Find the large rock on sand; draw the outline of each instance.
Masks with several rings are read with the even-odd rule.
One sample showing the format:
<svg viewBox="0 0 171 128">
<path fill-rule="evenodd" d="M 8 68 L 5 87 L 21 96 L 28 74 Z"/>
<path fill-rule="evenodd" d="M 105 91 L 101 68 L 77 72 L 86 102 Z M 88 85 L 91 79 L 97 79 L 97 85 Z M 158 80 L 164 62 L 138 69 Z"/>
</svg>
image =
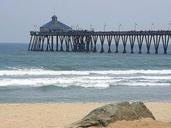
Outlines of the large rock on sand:
<svg viewBox="0 0 171 128">
<path fill-rule="evenodd" d="M 109 125 L 111 123 L 115 123 L 113 122 L 124 120 L 128 121 L 137 120 L 144 118 L 152 118 L 154 121 L 155 119 L 153 115 L 142 102 L 136 102 L 131 104 L 128 102 L 121 102 L 123 103 L 113 104 L 106 105 L 102 107 L 96 109 L 91 112 L 81 120 L 80 121 L 73 124 L 70 128 L 87 128 L 95 126 L 101 126 L 105 127 Z"/>
</svg>

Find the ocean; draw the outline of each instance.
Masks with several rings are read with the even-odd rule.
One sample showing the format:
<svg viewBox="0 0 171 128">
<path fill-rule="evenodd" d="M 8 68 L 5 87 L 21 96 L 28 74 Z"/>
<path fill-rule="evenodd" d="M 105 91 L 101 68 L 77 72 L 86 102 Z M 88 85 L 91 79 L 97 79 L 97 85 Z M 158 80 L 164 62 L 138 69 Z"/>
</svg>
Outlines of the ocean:
<svg viewBox="0 0 171 128">
<path fill-rule="evenodd" d="M 136 54 L 125 53 L 127 54 L 119 53 L 83 53 L 61 52 L 27 52 L 28 44 L 2 43 L 0 45 L 0 103 L 39 103 L 84 102 L 105 102 L 128 101 L 160 101 L 171 102 L 171 46 L 169 46 L 169 50 L 167 55 L 163 55 L 161 48 L 159 55 L 151 54 L 147 55 L 145 52 L 142 54 L 134 53 Z"/>
</svg>

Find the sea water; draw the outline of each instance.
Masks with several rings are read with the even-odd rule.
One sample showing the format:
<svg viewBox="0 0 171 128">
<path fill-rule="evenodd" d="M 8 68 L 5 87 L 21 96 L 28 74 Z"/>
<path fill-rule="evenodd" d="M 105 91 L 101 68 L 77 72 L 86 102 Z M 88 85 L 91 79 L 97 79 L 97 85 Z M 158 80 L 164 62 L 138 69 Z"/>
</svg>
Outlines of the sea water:
<svg viewBox="0 0 171 128">
<path fill-rule="evenodd" d="M 36 103 L 59 102 L 101 102 L 132 101 L 164 101 L 168 102 L 171 101 L 171 47 L 169 47 L 167 56 L 162 54 L 162 47 L 158 55 L 154 55 L 154 49 L 152 49 L 152 54 L 147 54 L 143 51 L 143 54 L 138 54 L 138 51 L 134 54 L 127 53 L 123 54 L 121 49 L 119 53 L 109 53 L 83 53 L 61 52 L 31 52 L 27 51 L 28 44 L 2 43 L 0 45 L 0 103 Z"/>
</svg>

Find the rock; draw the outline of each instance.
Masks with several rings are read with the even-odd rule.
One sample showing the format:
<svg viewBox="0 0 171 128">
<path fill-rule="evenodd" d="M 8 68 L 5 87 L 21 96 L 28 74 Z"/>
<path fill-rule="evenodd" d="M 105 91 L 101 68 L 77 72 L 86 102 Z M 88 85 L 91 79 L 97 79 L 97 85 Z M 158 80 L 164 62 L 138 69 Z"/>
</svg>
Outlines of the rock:
<svg viewBox="0 0 171 128">
<path fill-rule="evenodd" d="M 128 102 L 123 102 L 116 104 L 112 104 L 106 105 L 102 107 L 96 109 L 91 112 L 81 120 L 73 124 L 70 128 L 89 128 L 95 126 L 101 126 L 105 127 L 109 125 L 111 123 L 115 123 L 113 122 L 124 120 L 129 121 L 136 120 L 144 118 L 152 118 L 154 121 L 155 119 L 153 115 L 150 111 L 144 104 L 145 103 L 140 102 L 136 102 L 131 104 Z"/>
</svg>

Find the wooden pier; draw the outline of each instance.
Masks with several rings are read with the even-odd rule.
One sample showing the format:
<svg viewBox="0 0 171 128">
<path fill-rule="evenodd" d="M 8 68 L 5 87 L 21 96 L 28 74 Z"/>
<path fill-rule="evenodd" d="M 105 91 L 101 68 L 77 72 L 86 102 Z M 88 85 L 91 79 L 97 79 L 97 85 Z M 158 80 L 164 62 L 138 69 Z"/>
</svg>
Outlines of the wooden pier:
<svg viewBox="0 0 171 128">
<path fill-rule="evenodd" d="M 113 51 L 110 49 L 115 49 L 115 53 L 121 52 L 125 53 L 130 52 L 130 53 L 134 53 L 135 49 L 135 45 L 139 46 L 137 47 L 138 53 L 147 52 L 145 53 L 150 54 L 152 47 L 157 55 L 159 52 L 159 46 L 161 45 L 164 54 L 167 54 L 169 44 L 171 40 L 171 31 L 102 31 L 96 31 L 98 32 L 92 31 L 77 31 L 71 30 L 73 31 L 61 32 L 43 32 L 31 31 L 30 34 L 31 36 L 29 45 L 28 50 L 31 51 L 49 51 L 54 52 L 52 51 L 61 52 L 97 52 L 103 53 L 106 52 L 110 53 Z M 97 48 L 97 42 L 100 42 L 100 50 L 98 51 Z M 145 44 L 146 50 L 147 51 L 142 51 L 142 46 L 144 46 Z M 119 46 L 123 46 L 123 50 L 119 52 Z M 107 45 L 108 47 L 107 51 L 104 50 L 104 45 Z M 127 50 L 130 49 L 129 51 Z"/>
<path fill-rule="evenodd" d="M 47 23 L 40 27 L 40 31 L 31 31 L 30 34 L 31 36 L 29 45 L 28 50 L 31 51 L 49 51 L 54 52 L 52 51 L 61 52 L 98 52 L 102 53 L 106 52 L 110 53 L 114 52 L 116 53 L 121 52 L 126 53 L 128 52 L 133 53 L 135 52 L 135 48 L 137 48 L 139 53 L 141 54 L 143 49 L 144 51 L 143 45 L 144 47 L 145 45 L 147 54 L 150 54 L 152 47 L 157 55 L 159 52 L 159 46 L 162 45 L 164 54 L 167 54 L 168 49 L 171 38 L 171 31 L 117 31 L 99 31 L 75 30 L 59 21 L 58 20 L 57 16 L 53 15 L 51 21 Z M 122 51 L 118 51 L 120 47 L 122 47 Z M 106 50 L 106 46 L 107 44 L 107 52 Z M 129 46 L 129 52 L 128 50 L 127 46 L 128 48 Z M 97 48 L 100 46 L 100 49 Z M 115 49 L 115 51 L 112 50 Z"/>
</svg>

